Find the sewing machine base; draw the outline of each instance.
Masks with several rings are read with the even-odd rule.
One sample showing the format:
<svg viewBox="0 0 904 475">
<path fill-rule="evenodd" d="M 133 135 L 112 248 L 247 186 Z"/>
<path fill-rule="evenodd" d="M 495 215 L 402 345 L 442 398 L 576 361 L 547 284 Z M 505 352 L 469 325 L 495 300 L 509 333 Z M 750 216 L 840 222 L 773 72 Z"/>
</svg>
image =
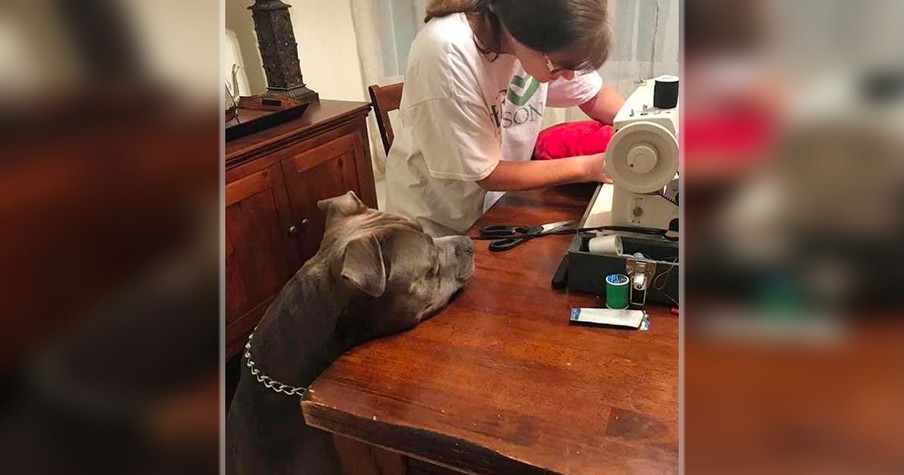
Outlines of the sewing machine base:
<svg viewBox="0 0 904 475">
<path fill-rule="evenodd" d="M 634 269 L 644 267 L 637 263 L 651 262 L 655 268 L 652 275 L 646 276 L 647 285 L 645 295 L 632 295 L 631 300 L 671 306 L 678 306 L 679 294 L 679 243 L 659 237 L 647 237 L 619 232 L 622 239 L 623 251 L 622 255 L 603 255 L 591 253 L 587 248 L 587 241 L 595 235 L 579 234 L 574 237 L 569 247 L 567 258 L 567 291 L 595 294 L 605 300 L 605 277 L 610 274 L 619 274 L 630 275 L 629 268 Z M 606 199 L 601 194 L 602 187 L 598 187 L 581 221 L 581 227 L 585 227 L 597 198 Z M 642 259 L 632 256 L 639 251 L 648 258 Z"/>
<path fill-rule="evenodd" d="M 623 237 L 622 240 L 626 254 L 640 252 L 649 257 L 649 261 L 655 263 L 655 275 L 650 278 L 645 297 L 645 302 L 673 306 L 677 306 L 678 297 L 679 265 L 677 261 L 678 249 L 678 242 L 661 242 L 652 240 Z M 610 274 L 628 274 L 629 261 L 644 261 L 627 255 L 619 256 L 609 256 L 593 254 L 581 249 L 583 237 L 576 236 L 573 240 L 568 252 L 567 289 L 572 292 L 580 292 L 594 294 L 605 300 L 605 277 Z M 637 296 L 630 299 L 639 301 L 642 297 Z"/>
</svg>

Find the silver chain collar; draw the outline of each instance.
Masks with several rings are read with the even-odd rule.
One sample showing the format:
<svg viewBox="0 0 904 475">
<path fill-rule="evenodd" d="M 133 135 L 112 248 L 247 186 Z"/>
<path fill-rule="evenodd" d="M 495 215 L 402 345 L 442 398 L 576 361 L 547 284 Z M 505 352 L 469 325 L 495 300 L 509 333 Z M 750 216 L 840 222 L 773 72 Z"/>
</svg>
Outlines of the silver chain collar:
<svg viewBox="0 0 904 475">
<path fill-rule="evenodd" d="M 244 357 L 246 361 L 246 365 L 250 370 L 251 374 L 255 377 L 257 381 L 261 383 L 266 387 L 276 392 L 292 396 L 302 396 L 310 389 L 305 387 L 298 387 L 285 384 L 270 377 L 262 373 L 259 369 L 255 367 L 255 363 L 252 359 L 251 350 L 251 345 L 253 337 L 257 327 L 249 335 L 245 348 Z"/>
</svg>

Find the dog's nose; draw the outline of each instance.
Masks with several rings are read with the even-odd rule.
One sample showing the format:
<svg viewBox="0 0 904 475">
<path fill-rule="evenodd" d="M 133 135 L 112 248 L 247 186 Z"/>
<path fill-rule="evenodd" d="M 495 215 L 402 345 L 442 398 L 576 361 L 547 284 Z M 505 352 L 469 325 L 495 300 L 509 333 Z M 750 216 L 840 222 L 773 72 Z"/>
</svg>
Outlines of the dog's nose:
<svg viewBox="0 0 904 475">
<path fill-rule="evenodd" d="M 462 236 L 456 243 L 455 247 L 456 251 L 456 255 L 463 257 L 469 255 L 473 255 L 474 251 L 473 242 L 471 238 Z"/>
</svg>

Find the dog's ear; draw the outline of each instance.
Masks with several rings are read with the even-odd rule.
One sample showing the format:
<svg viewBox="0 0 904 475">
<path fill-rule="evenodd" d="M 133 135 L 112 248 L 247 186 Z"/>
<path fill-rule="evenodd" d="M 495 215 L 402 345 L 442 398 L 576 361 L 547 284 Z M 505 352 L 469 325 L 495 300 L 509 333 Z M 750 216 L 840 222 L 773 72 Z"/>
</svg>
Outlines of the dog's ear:
<svg viewBox="0 0 904 475">
<path fill-rule="evenodd" d="M 382 254 L 382 248 L 377 238 L 372 235 L 368 235 L 349 242 L 345 249 L 341 277 L 363 292 L 374 297 L 379 297 L 384 293 L 386 284 L 386 270 Z"/>
<path fill-rule="evenodd" d="M 318 208 L 329 216 L 331 213 L 337 213 L 345 216 L 349 216 L 363 212 L 367 207 L 356 195 L 353 191 L 349 191 L 343 195 L 319 201 L 318 202 Z"/>
<path fill-rule="evenodd" d="M 337 219 L 363 213 L 367 210 L 367 206 L 359 200 L 353 191 L 349 191 L 343 195 L 319 201 L 318 202 L 318 208 L 326 214 L 325 227 L 330 228 Z"/>
</svg>

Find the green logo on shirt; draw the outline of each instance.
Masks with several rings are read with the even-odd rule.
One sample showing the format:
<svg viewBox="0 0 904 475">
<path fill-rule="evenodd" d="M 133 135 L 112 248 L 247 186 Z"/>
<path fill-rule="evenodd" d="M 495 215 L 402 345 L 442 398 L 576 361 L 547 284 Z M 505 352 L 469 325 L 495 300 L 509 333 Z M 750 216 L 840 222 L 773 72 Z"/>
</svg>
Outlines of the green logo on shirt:
<svg viewBox="0 0 904 475">
<path fill-rule="evenodd" d="M 509 88 L 507 96 L 508 101 L 518 106 L 523 106 L 529 102 L 539 88 L 539 82 L 529 75 L 521 76 L 515 75 L 512 79 L 510 88 Z M 520 88 L 523 92 L 520 96 L 516 91 L 515 93 L 515 87 Z"/>
</svg>

